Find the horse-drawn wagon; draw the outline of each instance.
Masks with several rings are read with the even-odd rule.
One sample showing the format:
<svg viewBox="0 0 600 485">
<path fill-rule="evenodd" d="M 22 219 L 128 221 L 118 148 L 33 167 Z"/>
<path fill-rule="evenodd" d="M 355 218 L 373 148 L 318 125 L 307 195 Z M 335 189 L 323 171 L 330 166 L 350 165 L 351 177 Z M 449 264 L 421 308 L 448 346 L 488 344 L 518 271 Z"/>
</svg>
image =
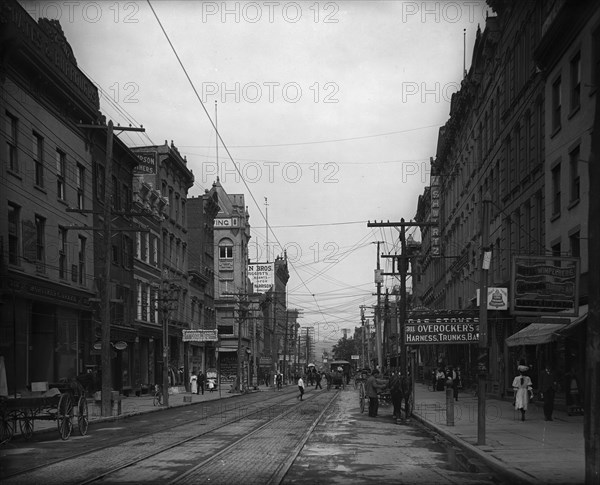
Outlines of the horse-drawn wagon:
<svg viewBox="0 0 600 485">
<path fill-rule="evenodd" d="M 42 383 L 33 383 L 31 393 L 17 397 L 0 397 L 0 442 L 4 443 L 12 438 L 17 430 L 17 424 L 24 439 L 29 439 L 34 434 L 34 420 L 50 420 L 56 422 L 60 437 L 64 440 L 69 438 L 72 431 L 74 418 L 77 418 L 77 426 L 81 435 L 86 435 L 89 423 L 88 416 L 88 407 L 84 387 L 76 380 L 54 384 Z"/>
</svg>

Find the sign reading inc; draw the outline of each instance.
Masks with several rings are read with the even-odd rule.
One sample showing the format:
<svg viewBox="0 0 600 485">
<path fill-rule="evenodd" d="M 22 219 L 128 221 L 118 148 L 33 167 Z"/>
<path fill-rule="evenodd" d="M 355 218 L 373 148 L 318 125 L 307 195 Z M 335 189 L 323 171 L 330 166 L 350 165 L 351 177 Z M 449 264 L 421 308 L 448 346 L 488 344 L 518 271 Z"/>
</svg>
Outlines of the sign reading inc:
<svg viewBox="0 0 600 485">
<path fill-rule="evenodd" d="M 475 343 L 479 341 L 479 319 L 474 312 L 454 312 L 450 311 L 430 312 L 415 311 L 409 313 L 406 323 L 406 344 L 411 345 L 445 343 L 460 344 Z"/>
</svg>

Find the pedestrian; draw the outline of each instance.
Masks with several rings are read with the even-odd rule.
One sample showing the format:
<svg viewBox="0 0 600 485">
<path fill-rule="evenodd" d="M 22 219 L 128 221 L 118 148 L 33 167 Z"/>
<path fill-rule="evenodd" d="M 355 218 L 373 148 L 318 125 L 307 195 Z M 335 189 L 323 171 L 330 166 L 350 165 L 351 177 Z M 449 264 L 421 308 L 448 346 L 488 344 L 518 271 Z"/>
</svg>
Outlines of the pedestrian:
<svg viewBox="0 0 600 485">
<path fill-rule="evenodd" d="M 280 391 L 282 390 L 283 377 L 281 373 L 279 371 L 276 376 L 276 382 L 277 390 Z"/>
<path fill-rule="evenodd" d="M 208 381 L 208 387 L 210 392 L 212 393 L 214 390 L 215 385 L 215 381 L 214 378 L 209 378 Z"/>
<path fill-rule="evenodd" d="M 512 386 L 515 393 L 515 399 L 514 403 L 515 409 L 521 411 L 521 420 L 525 422 L 525 413 L 527 409 L 529 400 L 532 394 L 532 383 L 531 378 L 525 374 L 530 368 L 522 363 L 518 367 L 519 375 L 516 376 L 513 381 Z"/>
<path fill-rule="evenodd" d="M 317 389 L 321 389 L 322 391 L 321 381 L 322 377 L 320 372 L 316 372 L 315 377 L 316 384 L 315 386 L 315 390 Z"/>
<path fill-rule="evenodd" d="M 401 385 L 400 376 L 398 372 L 392 372 L 389 382 L 390 393 L 393 406 L 393 419 L 401 419 L 402 392 Z"/>
<path fill-rule="evenodd" d="M 206 380 L 206 376 L 201 370 L 198 375 L 198 388 L 197 393 L 200 394 L 200 392 L 204 395 L 205 386 Z"/>
<path fill-rule="evenodd" d="M 544 404 L 543 408 L 546 421 L 551 421 L 553 420 L 552 416 L 554 407 L 554 400 L 557 387 L 557 380 L 555 375 L 552 371 L 549 364 L 547 364 L 543 373 L 542 372 L 540 389 Z"/>
<path fill-rule="evenodd" d="M 443 391 L 445 388 L 446 375 L 445 374 L 441 367 L 440 366 L 437 370 L 436 375 L 436 390 L 439 391 Z"/>
<path fill-rule="evenodd" d="M 190 377 L 190 390 L 192 394 L 197 394 L 197 379 L 198 379 L 196 374 L 195 371 L 193 371 Z"/>
<path fill-rule="evenodd" d="M 403 399 L 405 402 L 405 419 L 409 418 L 411 413 L 411 409 L 410 400 L 412 392 L 412 384 L 410 378 L 410 372 L 408 376 L 400 375 L 401 393 L 401 404 Z M 401 405 L 400 410 L 401 412 Z"/>
<path fill-rule="evenodd" d="M 455 384 L 454 391 L 454 395 L 455 401 L 458 401 L 458 398 L 459 390 L 463 388 L 462 377 L 462 375 L 460 367 L 457 367 L 455 373 L 456 373 L 456 377 L 454 383 Z"/>
<path fill-rule="evenodd" d="M 369 399 L 369 417 L 377 417 L 379 400 L 378 394 L 378 390 L 384 388 L 386 384 L 379 384 L 377 380 L 379 373 L 378 369 L 374 369 L 372 373 L 367 380 L 365 388 L 366 394 Z"/>
<path fill-rule="evenodd" d="M 567 376 L 567 383 L 569 392 L 568 395 L 568 404 L 571 406 L 581 406 L 579 384 L 579 377 L 575 367 L 571 367 L 569 374 Z"/>
<path fill-rule="evenodd" d="M 447 385 L 453 389 L 453 398 L 458 402 L 458 376 L 456 371 L 451 365 L 447 370 L 446 374 L 447 382 L 446 380 Z"/>
<path fill-rule="evenodd" d="M 300 376 L 297 382 L 297 383 L 299 390 L 299 395 L 296 397 L 298 398 L 302 401 L 303 400 L 304 390 L 304 383 L 302 377 Z"/>
</svg>

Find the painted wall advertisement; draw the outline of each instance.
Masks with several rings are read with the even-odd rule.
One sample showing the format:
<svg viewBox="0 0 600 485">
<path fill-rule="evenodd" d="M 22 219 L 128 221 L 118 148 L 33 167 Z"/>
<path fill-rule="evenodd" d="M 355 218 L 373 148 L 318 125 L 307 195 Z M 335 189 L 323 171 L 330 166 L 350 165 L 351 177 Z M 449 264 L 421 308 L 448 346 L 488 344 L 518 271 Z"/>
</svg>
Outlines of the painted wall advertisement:
<svg viewBox="0 0 600 485">
<path fill-rule="evenodd" d="M 556 315 L 559 311 L 562 316 L 578 316 L 578 304 L 579 290 L 578 286 L 579 264 L 579 258 L 536 256 L 515 256 L 513 259 L 511 281 L 513 290 L 510 300 L 510 309 L 512 314 L 536 316 L 547 315 Z"/>
<path fill-rule="evenodd" d="M 248 265 L 248 276 L 253 285 L 255 293 L 265 293 L 274 285 L 274 263 L 254 263 Z"/>
</svg>

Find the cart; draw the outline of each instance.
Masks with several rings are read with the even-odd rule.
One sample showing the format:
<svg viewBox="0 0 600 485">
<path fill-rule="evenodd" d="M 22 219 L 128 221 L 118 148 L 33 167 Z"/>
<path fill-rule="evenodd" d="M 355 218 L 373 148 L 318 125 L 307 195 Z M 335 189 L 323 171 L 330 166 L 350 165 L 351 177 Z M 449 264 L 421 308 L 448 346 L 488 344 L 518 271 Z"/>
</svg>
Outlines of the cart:
<svg viewBox="0 0 600 485">
<path fill-rule="evenodd" d="M 82 436 L 87 433 L 89 420 L 87 400 L 83 389 L 76 380 L 75 383 L 62 383 L 50 385 L 50 391 L 39 395 L 11 398 L 4 397 L 0 399 L 0 444 L 9 441 L 14 435 L 18 425 L 21 433 L 25 439 L 30 439 L 34 433 L 34 420 L 47 420 L 56 421 L 59 434 L 62 440 L 67 440 L 72 432 L 74 418 L 76 417 L 78 430 Z"/>
</svg>

